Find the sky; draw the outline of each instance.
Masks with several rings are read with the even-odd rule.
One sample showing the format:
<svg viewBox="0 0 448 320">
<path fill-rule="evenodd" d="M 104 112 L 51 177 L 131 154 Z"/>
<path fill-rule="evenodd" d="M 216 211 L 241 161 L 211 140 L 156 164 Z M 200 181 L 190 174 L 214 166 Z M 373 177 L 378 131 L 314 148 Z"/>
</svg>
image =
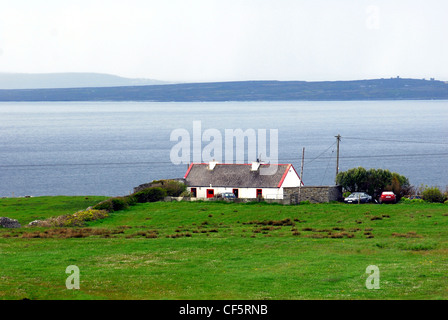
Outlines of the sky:
<svg viewBox="0 0 448 320">
<path fill-rule="evenodd" d="M 77 72 L 99 72 L 134 78 L 144 78 L 168 81 L 193 82 L 260 80 L 302 80 L 307 81 L 368 79 L 393 77 L 448 80 L 448 44 L 446 33 L 448 29 L 448 1 L 436 0 L 193 0 L 0 0 L 0 72 L 30 73 Z"/>
</svg>

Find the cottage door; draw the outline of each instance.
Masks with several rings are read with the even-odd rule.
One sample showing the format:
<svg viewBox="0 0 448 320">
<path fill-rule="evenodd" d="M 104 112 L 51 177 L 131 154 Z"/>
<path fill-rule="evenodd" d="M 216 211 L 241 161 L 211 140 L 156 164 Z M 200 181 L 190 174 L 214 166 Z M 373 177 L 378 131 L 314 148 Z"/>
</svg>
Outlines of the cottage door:
<svg viewBox="0 0 448 320">
<path fill-rule="evenodd" d="M 207 198 L 213 198 L 214 196 L 214 189 L 207 189 Z"/>
</svg>

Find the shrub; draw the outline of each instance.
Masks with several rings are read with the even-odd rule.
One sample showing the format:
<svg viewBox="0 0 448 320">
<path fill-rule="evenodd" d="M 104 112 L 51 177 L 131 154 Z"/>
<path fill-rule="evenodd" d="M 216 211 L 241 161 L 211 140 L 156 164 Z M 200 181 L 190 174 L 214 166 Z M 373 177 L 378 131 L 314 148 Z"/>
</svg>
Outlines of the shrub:
<svg viewBox="0 0 448 320">
<path fill-rule="evenodd" d="M 77 227 L 84 226 L 86 222 L 101 219 L 108 217 L 108 212 L 104 210 L 100 210 L 90 209 L 91 210 L 80 211 L 73 214 L 61 215 L 62 216 L 52 217 L 38 222 L 36 226 L 43 227 Z"/>
<path fill-rule="evenodd" d="M 186 190 L 184 191 L 179 195 L 182 197 L 191 197 L 191 192 L 190 192 Z"/>
<path fill-rule="evenodd" d="M 136 198 L 137 202 L 141 203 L 150 202 L 154 202 L 163 200 L 167 195 L 167 191 L 159 187 L 152 187 L 147 189 L 146 189 L 136 193 L 134 195 Z"/>
<path fill-rule="evenodd" d="M 137 198 L 133 195 L 129 195 L 122 198 L 127 202 L 128 206 L 133 206 L 137 204 L 138 202 L 137 203 Z"/>
<path fill-rule="evenodd" d="M 111 203 L 112 203 L 112 207 L 113 211 L 117 211 L 121 210 L 126 209 L 130 206 L 129 205 L 126 199 L 121 197 L 117 197 L 119 198 L 114 198 L 110 199 Z"/>
<path fill-rule="evenodd" d="M 443 203 L 446 199 L 446 198 L 442 193 L 438 187 L 427 187 L 423 190 L 422 195 L 423 193 L 423 200 L 430 202 L 441 203 Z"/>
<path fill-rule="evenodd" d="M 161 188 L 165 190 L 167 194 L 167 196 L 178 197 L 185 191 L 186 191 L 187 187 L 183 182 L 181 182 L 174 180 L 167 179 L 165 180 L 155 180 L 148 184 L 142 185 L 135 189 L 136 193 L 143 191 L 150 188 L 157 188 L 155 187 Z"/>
<path fill-rule="evenodd" d="M 104 210 L 108 212 L 112 212 L 113 210 L 113 204 L 111 200 L 112 199 L 108 199 L 108 200 L 103 201 L 99 203 L 92 207 L 93 209 L 98 210 Z"/>
<path fill-rule="evenodd" d="M 162 184 L 161 188 L 166 190 L 167 195 L 170 196 L 175 197 L 179 197 L 186 189 L 187 188 L 185 184 L 177 181 L 171 180 L 167 181 L 166 181 Z"/>
<path fill-rule="evenodd" d="M 101 202 L 92 207 L 92 209 L 99 210 L 104 210 L 108 212 L 110 212 L 122 210 L 126 209 L 130 206 L 136 205 L 137 201 L 136 196 L 132 195 L 128 195 L 130 196 L 111 198 Z"/>
<path fill-rule="evenodd" d="M 406 204 L 407 204 L 411 203 L 411 199 L 403 197 L 403 198 L 400 199 L 399 203 Z"/>
</svg>

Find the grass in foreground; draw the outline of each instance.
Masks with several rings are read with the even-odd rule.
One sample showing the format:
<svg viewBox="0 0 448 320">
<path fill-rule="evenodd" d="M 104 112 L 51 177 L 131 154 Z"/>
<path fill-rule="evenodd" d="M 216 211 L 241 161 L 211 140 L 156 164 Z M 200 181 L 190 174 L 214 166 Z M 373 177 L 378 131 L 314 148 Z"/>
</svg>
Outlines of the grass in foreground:
<svg viewBox="0 0 448 320">
<path fill-rule="evenodd" d="M 448 206 L 439 204 L 383 205 L 357 205 L 329 204 L 290 206 L 258 204 L 232 204 L 199 202 L 161 203 L 139 204 L 127 210 L 112 213 L 109 218 L 91 222 L 83 228 L 25 228 L 18 230 L 0 229 L 0 299 L 281 299 L 448 299 L 448 279 L 446 275 L 448 264 Z M 78 265 L 81 273 L 81 290 L 67 290 L 65 268 L 70 265 Z M 368 265 L 377 265 L 380 270 L 380 290 L 368 290 L 364 284 L 368 276 L 365 272 Z M 51 214 L 35 205 L 35 211 L 42 215 Z M 0 205 L 0 216 L 9 216 L 2 211 Z"/>
</svg>

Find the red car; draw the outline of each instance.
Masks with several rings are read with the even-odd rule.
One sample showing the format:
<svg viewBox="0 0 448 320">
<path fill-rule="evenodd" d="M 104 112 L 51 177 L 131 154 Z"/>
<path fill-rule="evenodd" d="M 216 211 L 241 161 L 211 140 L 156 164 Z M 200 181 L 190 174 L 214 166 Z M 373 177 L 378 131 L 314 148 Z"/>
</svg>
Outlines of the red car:
<svg viewBox="0 0 448 320">
<path fill-rule="evenodd" d="M 381 203 L 396 203 L 396 195 L 391 191 L 383 191 L 381 195 L 379 201 Z"/>
</svg>

